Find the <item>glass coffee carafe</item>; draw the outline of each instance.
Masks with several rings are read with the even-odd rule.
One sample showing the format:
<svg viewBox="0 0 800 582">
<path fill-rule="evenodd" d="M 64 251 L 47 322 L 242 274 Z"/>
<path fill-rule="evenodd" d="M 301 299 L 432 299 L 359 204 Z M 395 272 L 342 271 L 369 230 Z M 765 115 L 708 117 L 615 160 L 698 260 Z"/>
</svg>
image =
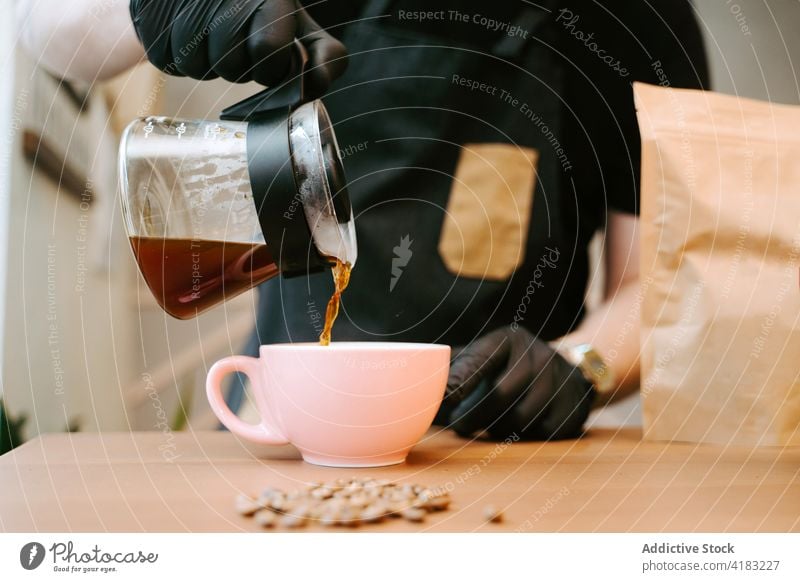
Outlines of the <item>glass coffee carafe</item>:
<svg viewBox="0 0 800 582">
<path fill-rule="evenodd" d="M 180 319 L 188 319 L 275 276 L 299 276 L 328 268 L 337 260 L 352 266 L 358 257 L 354 224 L 336 139 L 326 109 L 320 100 L 304 101 L 303 78 L 306 56 L 301 44 L 295 43 L 300 73 L 280 87 L 264 91 L 222 112 L 221 120 L 195 120 L 149 117 L 136 120 L 125 129 L 120 148 L 120 182 L 126 229 L 142 276 L 164 311 Z"/>
</svg>

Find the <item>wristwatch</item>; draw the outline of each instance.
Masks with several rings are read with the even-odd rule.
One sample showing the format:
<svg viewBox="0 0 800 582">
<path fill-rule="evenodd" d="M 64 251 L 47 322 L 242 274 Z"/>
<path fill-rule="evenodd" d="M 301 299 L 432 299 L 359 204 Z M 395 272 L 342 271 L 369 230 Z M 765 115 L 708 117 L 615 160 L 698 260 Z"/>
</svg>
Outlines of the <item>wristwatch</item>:
<svg viewBox="0 0 800 582">
<path fill-rule="evenodd" d="M 611 369 L 594 348 L 588 343 L 574 345 L 558 345 L 556 349 L 566 360 L 580 370 L 587 381 L 591 382 L 599 395 L 607 394 L 615 390 L 616 384 L 616 379 Z"/>
</svg>

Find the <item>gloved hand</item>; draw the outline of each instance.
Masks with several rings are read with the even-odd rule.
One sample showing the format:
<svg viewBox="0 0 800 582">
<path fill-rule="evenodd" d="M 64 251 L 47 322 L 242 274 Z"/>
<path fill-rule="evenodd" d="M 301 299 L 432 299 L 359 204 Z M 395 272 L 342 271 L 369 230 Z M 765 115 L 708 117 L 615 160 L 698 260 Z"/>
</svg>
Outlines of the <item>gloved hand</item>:
<svg viewBox="0 0 800 582">
<path fill-rule="evenodd" d="M 591 383 L 584 378 L 583 374 L 547 344 L 520 326 L 516 331 L 506 327 L 489 333 L 458 352 L 453 358 L 445 397 L 435 422 L 451 427 L 461 436 L 468 437 L 479 431 L 486 430 L 491 438 L 501 440 L 516 434 L 518 438 L 529 440 L 554 440 L 578 437 L 589 414 L 595 394 Z"/>
<path fill-rule="evenodd" d="M 130 10 L 135 30 L 146 51 L 148 59 L 159 69 L 173 75 L 204 79 L 220 77 L 232 82 L 255 81 L 269 87 L 282 81 L 292 70 L 292 40 L 297 37 L 307 49 L 309 56 L 306 90 L 311 97 L 319 97 L 346 68 L 346 50 L 343 44 L 331 36 L 314 21 L 296 0 L 130 0 Z"/>
</svg>

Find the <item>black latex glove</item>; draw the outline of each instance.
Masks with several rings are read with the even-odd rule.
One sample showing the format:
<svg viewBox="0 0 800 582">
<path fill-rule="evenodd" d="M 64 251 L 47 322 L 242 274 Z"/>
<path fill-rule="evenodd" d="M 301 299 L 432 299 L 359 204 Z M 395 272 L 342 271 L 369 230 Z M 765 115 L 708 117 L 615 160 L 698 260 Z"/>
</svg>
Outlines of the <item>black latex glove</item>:
<svg viewBox="0 0 800 582">
<path fill-rule="evenodd" d="M 490 437 L 498 440 L 516 436 L 521 439 L 534 440 L 577 438 L 589 414 L 595 394 L 592 386 L 579 371 L 546 343 L 520 327 L 516 331 L 506 327 L 487 334 L 463 349 L 453 358 L 445 398 L 436 419 L 437 423 L 447 425 L 462 436 L 468 437 L 479 431 L 487 431 Z"/>
<path fill-rule="evenodd" d="M 346 50 L 343 44 L 324 31 L 295 0 L 130 0 L 130 11 L 136 32 L 145 49 L 148 58 L 155 66 L 169 74 L 202 79 L 221 77 L 232 82 L 254 81 L 269 86 L 279 83 L 291 72 L 293 64 L 292 40 L 297 37 L 308 49 L 309 61 L 307 65 L 306 92 L 312 97 L 319 97 L 346 68 Z"/>
</svg>

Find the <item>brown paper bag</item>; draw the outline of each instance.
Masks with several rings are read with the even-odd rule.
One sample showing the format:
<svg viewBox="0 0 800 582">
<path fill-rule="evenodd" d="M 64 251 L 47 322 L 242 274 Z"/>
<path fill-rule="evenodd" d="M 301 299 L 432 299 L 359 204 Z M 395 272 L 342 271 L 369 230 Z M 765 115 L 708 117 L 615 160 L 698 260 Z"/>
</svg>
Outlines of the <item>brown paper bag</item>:
<svg viewBox="0 0 800 582">
<path fill-rule="evenodd" d="M 707 92 L 635 84 L 634 88 L 642 142 L 641 211 L 642 354 L 641 358 L 644 431 L 648 439 L 759 445 L 800 445 L 800 109 Z"/>
</svg>

